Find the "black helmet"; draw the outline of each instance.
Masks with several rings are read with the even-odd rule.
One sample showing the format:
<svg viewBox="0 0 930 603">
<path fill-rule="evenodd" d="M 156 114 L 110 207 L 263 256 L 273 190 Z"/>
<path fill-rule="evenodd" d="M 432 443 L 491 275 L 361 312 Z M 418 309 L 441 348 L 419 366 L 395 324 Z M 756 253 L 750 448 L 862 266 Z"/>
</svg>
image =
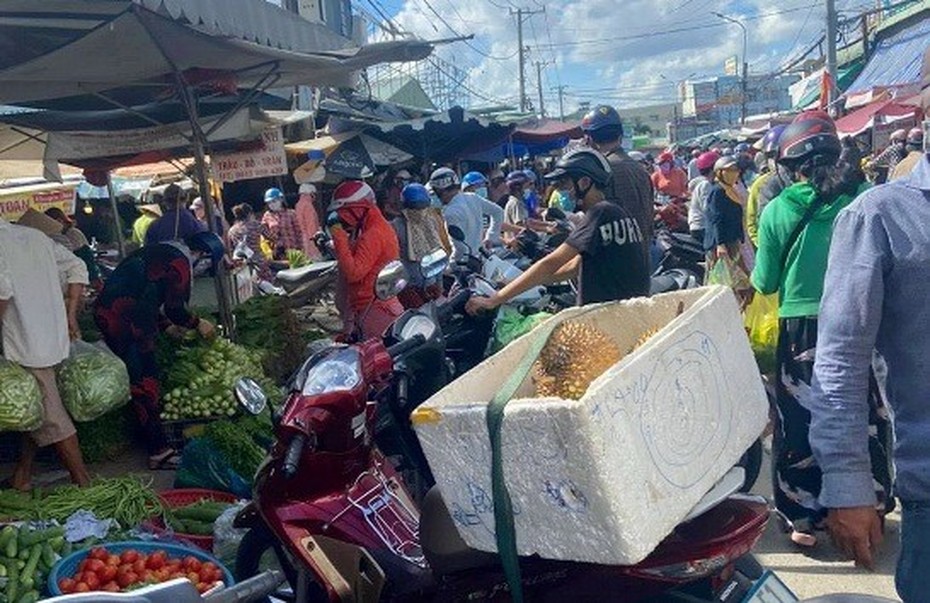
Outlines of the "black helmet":
<svg viewBox="0 0 930 603">
<path fill-rule="evenodd" d="M 828 165 L 836 162 L 840 155 L 842 148 L 833 120 L 823 111 L 808 111 L 800 114 L 786 127 L 779 138 L 779 162 L 796 166 L 812 160 L 818 165 Z"/>
<path fill-rule="evenodd" d="M 612 173 L 610 165 L 606 158 L 598 151 L 588 148 L 580 148 L 567 153 L 557 161 L 554 170 L 544 177 L 548 180 L 557 180 L 567 176 L 578 178 L 585 176 L 590 177 L 597 186 L 602 189 L 609 183 Z"/>
<path fill-rule="evenodd" d="M 587 113 L 582 120 L 581 128 L 584 133 L 589 135 L 597 142 L 605 142 L 611 140 L 616 140 L 624 135 L 622 121 L 617 111 L 613 107 L 606 105 L 599 105 Z"/>
</svg>

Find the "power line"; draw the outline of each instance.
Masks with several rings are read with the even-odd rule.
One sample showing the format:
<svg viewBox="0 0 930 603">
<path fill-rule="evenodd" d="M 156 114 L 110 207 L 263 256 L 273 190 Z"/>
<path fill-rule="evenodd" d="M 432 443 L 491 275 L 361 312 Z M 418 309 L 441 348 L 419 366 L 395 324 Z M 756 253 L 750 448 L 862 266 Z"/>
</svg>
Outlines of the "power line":
<svg viewBox="0 0 930 603">
<path fill-rule="evenodd" d="M 447 20 L 437 11 L 433 7 L 428 0 L 422 0 L 422 1 L 431 13 L 456 36 L 461 37 L 465 37 L 449 24 Z M 475 46 L 465 39 L 464 43 L 471 49 L 485 58 L 497 61 L 508 61 L 514 58 L 518 54 L 516 53 L 506 57 L 496 57 L 487 52 L 486 52 Z"/>
</svg>

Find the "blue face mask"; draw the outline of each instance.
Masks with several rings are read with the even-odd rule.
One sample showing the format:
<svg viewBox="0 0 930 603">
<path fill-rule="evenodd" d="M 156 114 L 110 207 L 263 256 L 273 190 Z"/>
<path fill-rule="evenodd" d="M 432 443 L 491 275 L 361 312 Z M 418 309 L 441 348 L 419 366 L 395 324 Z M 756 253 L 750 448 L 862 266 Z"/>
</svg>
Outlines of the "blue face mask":
<svg viewBox="0 0 930 603">
<path fill-rule="evenodd" d="M 431 192 L 430 196 L 431 206 L 434 207 L 441 207 L 442 205 L 441 201 L 437 195 Z"/>
<path fill-rule="evenodd" d="M 481 197 L 486 199 L 489 198 L 488 188 L 484 186 L 476 188 L 474 193 Z"/>
<path fill-rule="evenodd" d="M 561 210 L 568 212 L 574 212 L 576 205 L 575 201 L 567 191 L 559 191 Z"/>
</svg>

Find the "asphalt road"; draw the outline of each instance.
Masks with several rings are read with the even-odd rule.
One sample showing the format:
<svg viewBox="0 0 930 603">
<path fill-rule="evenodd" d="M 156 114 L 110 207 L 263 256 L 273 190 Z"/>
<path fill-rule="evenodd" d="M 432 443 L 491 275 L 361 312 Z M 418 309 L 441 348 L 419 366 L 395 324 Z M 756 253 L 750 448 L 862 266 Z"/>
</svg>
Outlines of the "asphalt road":
<svg viewBox="0 0 930 603">
<path fill-rule="evenodd" d="M 885 539 L 877 557 L 875 573 L 855 568 L 852 562 L 842 560 L 825 532 L 818 533 L 818 544 L 810 549 L 799 547 L 791 542 L 787 534 L 782 531 L 781 523 L 773 516 L 766 532 L 754 551 L 762 564 L 773 571 L 802 599 L 833 593 L 862 593 L 898 600 L 894 586 L 894 574 L 899 545 L 900 515 L 896 512 L 886 518 Z M 767 454 L 765 464 L 754 492 L 771 498 L 770 473 Z"/>
</svg>

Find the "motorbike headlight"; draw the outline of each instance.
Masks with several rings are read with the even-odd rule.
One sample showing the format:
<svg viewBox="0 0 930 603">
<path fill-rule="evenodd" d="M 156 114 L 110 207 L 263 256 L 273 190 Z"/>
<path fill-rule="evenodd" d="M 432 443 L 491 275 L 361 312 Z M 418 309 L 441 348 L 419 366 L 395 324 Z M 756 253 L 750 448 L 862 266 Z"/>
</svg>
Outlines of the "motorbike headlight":
<svg viewBox="0 0 930 603">
<path fill-rule="evenodd" d="M 400 333 L 401 339 L 406 340 L 420 334 L 428 341 L 435 334 L 436 326 L 432 319 L 427 316 L 420 314 L 416 314 L 409 319 L 403 326 Z"/>
<path fill-rule="evenodd" d="M 351 390 L 361 382 L 360 356 L 355 348 L 348 347 L 339 349 L 328 355 L 308 371 L 302 390 L 303 395 L 317 395 L 323 393 Z"/>
</svg>

